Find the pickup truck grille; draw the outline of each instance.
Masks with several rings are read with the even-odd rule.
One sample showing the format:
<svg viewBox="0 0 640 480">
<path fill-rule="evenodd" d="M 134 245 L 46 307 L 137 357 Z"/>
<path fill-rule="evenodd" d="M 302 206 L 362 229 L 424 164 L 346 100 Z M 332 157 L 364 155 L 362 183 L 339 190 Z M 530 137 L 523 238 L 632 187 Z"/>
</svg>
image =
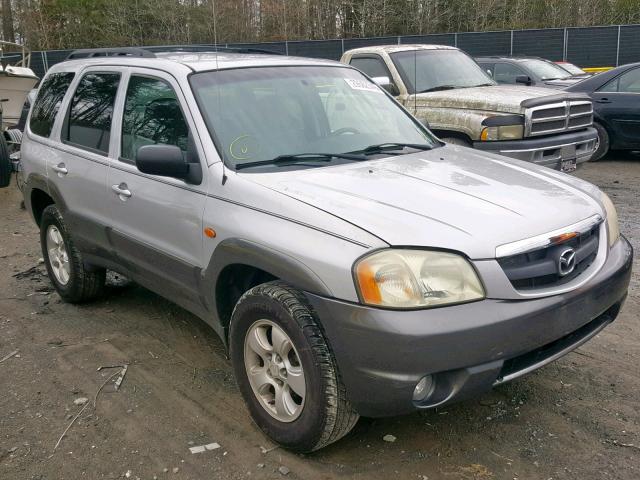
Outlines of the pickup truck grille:
<svg viewBox="0 0 640 480">
<path fill-rule="evenodd" d="M 593 106 L 590 101 L 582 100 L 573 100 L 533 107 L 526 110 L 525 115 L 525 136 L 538 136 L 564 132 L 584 128 L 593 124 Z"/>
<path fill-rule="evenodd" d="M 559 286 L 566 284 L 582 274 L 595 261 L 599 247 L 599 238 L 600 224 L 595 224 L 588 230 L 565 242 L 551 245 L 531 251 L 500 258 L 498 262 L 515 289 L 522 291 Z M 560 256 L 569 249 L 575 253 L 573 269 L 568 273 L 561 273 L 560 266 Z"/>
</svg>

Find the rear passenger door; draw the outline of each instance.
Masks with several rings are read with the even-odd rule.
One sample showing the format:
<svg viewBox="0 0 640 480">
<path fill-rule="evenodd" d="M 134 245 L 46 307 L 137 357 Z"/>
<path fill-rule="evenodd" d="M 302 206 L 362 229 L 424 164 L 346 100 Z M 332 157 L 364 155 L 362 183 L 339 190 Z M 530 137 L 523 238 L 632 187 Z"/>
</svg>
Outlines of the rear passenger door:
<svg viewBox="0 0 640 480">
<path fill-rule="evenodd" d="M 108 181 L 108 203 L 112 226 L 110 241 L 121 262 L 130 270 L 139 282 L 187 307 L 198 301 L 197 286 L 198 274 L 202 266 L 202 250 L 203 234 L 202 219 L 206 196 L 206 162 L 202 161 L 203 179 L 200 185 L 189 184 L 183 180 L 146 174 L 136 169 L 135 158 L 137 149 L 144 145 L 159 144 L 177 145 L 186 155 L 204 158 L 201 148 L 190 134 L 194 127 L 180 87 L 172 76 L 155 70 L 130 69 L 122 97 L 118 103 L 118 129 L 116 150 L 120 153 L 112 160 Z"/>
<path fill-rule="evenodd" d="M 79 73 L 75 81 L 71 86 L 72 94 L 63 106 L 64 115 L 59 134 L 58 148 L 47 158 L 47 170 L 50 188 L 57 190 L 64 203 L 61 207 L 66 221 L 70 226 L 71 234 L 78 247 L 89 255 L 94 254 L 104 257 L 108 244 L 106 238 L 106 229 L 109 223 L 109 214 L 107 206 L 107 185 L 108 159 L 115 100 L 122 80 L 122 71 L 115 68 L 102 67 L 87 69 Z"/>
</svg>

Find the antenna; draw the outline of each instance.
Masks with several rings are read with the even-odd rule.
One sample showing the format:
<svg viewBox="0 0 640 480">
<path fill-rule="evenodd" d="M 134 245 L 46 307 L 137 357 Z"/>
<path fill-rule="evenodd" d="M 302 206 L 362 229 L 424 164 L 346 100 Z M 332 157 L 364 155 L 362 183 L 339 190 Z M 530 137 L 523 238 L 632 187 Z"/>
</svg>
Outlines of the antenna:
<svg viewBox="0 0 640 480">
<path fill-rule="evenodd" d="M 216 13 L 215 0 L 212 0 L 213 29 L 214 31 L 214 42 L 215 58 L 216 72 L 219 71 L 218 56 L 218 45 L 217 28 Z M 224 159 L 224 150 L 221 154 L 222 172 L 223 172 L 222 179 L 222 185 L 226 185 L 225 184 L 227 180 L 226 167 Z M 219 84 L 216 89 L 217 91 L 217 101 L 218 105 L 217 112 L 220 112 L 220 95 Z"/>
<path fill-rule="evenodd" d="M 415 48 L 414 51 L 414 110 L 413 115 L 417 117 L 417 91 L 418 93 L 417 84 L 417 48 Z"/>
</svg>

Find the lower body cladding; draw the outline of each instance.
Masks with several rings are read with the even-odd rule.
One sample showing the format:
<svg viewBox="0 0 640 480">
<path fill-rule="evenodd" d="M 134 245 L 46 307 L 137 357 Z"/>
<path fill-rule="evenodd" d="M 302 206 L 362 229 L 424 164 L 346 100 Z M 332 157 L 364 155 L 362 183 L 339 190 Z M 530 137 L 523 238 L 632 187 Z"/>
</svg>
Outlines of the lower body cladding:
<svg viewBox="0 0 640 480">
<path fill-rule="evenodd" d="M 542 137 L 534 137 L 522 140 L 485 142 L 474 142 L 474 148 L 530 162 L 557 170 L 568 172 L 573 171 L 579 164 L 590 160 L 596 148 L 597 140 L 597 133 L 595 129 L 589 128 L 581 131 Z"/>
<path fill-rule="evenodd" d="M 488 299 L 466 304 L 422 310 L 397 311 L 372 308 L 306 294 L 324 328 L 328 342 L 333 350 L 350 402 L 360 415 L 371 417 L 391 416 L 440 406 L 472 396 L 530 372 L 564 355 L 594 336 L 615 319 L 625 298 L 630 279 L 633 252 L 629 243 L 622 237 L 613 247 L 604 266 L 588 283 L 573 291 L 548 297 L 525 300 L 510 300 Z"/>
</svg>

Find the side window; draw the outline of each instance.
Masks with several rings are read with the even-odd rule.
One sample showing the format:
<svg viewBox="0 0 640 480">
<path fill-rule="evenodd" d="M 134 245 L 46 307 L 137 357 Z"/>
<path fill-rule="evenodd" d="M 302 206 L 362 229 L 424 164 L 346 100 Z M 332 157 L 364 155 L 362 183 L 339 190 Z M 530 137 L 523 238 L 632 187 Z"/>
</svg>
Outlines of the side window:
<svg viewBox="0 0 640 480">
<path fill-rule="evenodd" d="M 491 78 L 495 78 L 494 74 L 495 66 L 494 64 L 490 63 L 480 63 L 479 65 Z"/>
<path fill-rule="evenodd" d="M 49 137 L 51 133 L 55 119 L 63 99 L 75 75 L 74 73 L 67 72 L 52 74 L 44 81 L 39 90 L 30 119 L 30 129 L 34 134 L 45 137 Z"/>
<path fill-rule="evenodd" d="M 351 59 L 350 65 L 358 69 L 366 74 L 370 77 L 391 77 L 388 70 L 382 59 L 373 57 L 356 57 Z"/>
<path fill-rule="evenodd" d="M 159 144 L 176 145 L 185 153 L 187 149 L 189 129 L 184 117 L 174 90 L 169 84 L 162 80 L 143 76 L 133 75 L 129 81 L 125 102 L 121 141 L 121 159 L 133 161 L 138 148 L 145 145 Z"/>
<path fill-rule="evenodd" d="M 505 84 L 516 84 L 516 77 L 519 75 L 525 75 L 525 72 L 520 69 L 520 68 L 510 64 L 504 63 L 497 63 L 494 68 L 494 78 L 498 83 Z"/>
<path fill-rule="evenodd" d="M 636 68 L 626 72 L 603 86 L 599 91 L 604 92 L 633 93 L 637 93 L 640 94 L 640 68 Z"/>
<path fill-rule="evenodd" d="M 117 73 L 87 73 L 80 81 L 74 95 L 70 106 L 68 118 L 63 135 L 63 139 L 70 143 L 104 155 L 108 153 L 114 103 L 121 75 Z"/>
</svg>

